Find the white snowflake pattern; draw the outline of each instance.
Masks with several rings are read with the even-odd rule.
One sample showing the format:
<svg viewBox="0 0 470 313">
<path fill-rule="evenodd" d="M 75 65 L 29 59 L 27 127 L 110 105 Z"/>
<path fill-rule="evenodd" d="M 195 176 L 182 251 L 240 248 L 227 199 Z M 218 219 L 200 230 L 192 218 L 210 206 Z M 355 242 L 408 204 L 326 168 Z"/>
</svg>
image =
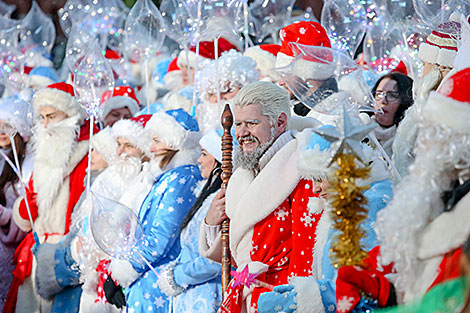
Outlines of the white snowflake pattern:
<svg viewBox="0 0 470 313">
<path fill-rule="evenodd" d="M 156 256 L 159 254 L 155 251 L 152 251 L 151 255 L 155 257 Z"/>
<path fill-rule="evenodd" d="M 181 178 L 180 178 L 178 182 L 180 183 L 178 184 L 185 184 L 186 183 L 186 179 L 183 177 Z"/>
<path fill-rule="evenodd" d="M 173 207 L 169 207 L 168 210 L 168 212 L 173 212 L 174 210 L 174 208 Z"/>
<path fill-rule="evenodd" d="M 128 309 L 128 312 L 130 313 L 134 313 L 135 312 L 135 308 L 131 307 Z"/>
<path fill-rule="evenodd" d="M 177 177 L 178 179 L 178 173 L 174 173 L 172 174 L 171 174 L 169 178 L 171 182 L 172 181 L 174 181 Z"/>
<path fill-rule="evenodd" d="M 303 35 L 304 34 L 306 33 L 306 29 L 303 27 L 302 26 L 299 30 L 299 33 Z"/>
<path fill-rule="evenodd" d="M 323 285 L 320 286 L 320 291 L 324 292 L 327 291 L 327 287 Z"/>
<path fill-rule="evenodd" d="M 277 220 L 281 220 L 284 221 L 289 214 L 289 212 L 285 210 L 284 210 L 281 208 L 280 208 L 276 210 L 274 214 L 276 215 Z"/>
<path fill-rule="evenodd" d="M 155 281 L 152 285 L 153 290 L 154 289 L 157 289 L 158 287 L 157 281 L 156 283 Z"/>
<path fill-rule="evenodd" d="M 317 220 L 309 214 L 311 213 L 304 212 L 303 217 L 301 219 L 302 222 L 304 222 L 305 227 L 312 227 L 314 222 Z"/>
<path fill-rule="evenodd" d="M 146 299 L 146 300 L 150 299 L 150 293 L 146 292 L 144 295 L 144 299 Z"/>
<path fill-rule="evenodd" d="M 171 187 L 170 186 L 169 191 L 170 193 L 175 191 L 175 188 Z"/>
<path fill-rule="evenodd" d="M 334 304 L 330 304 L 327 309 L 329 313 L 330 312 L 334 312 L 336 308 Z"/>
<path fill-rule="evenodd" d="M 354 298 L 352 297 L 343 296 L 343 298 L 339 299 L 337 302 L 337 312 L 344 312 L 348 311 L 352 308 L 354 300 Z"/>
<path fill-rule="evenodd" d="M 159 297 L 155 297 L 154 300 L 153 304 L 155 304 L 157 308 L 159 308 L 164 307 L 164 303 L 165 303 L 164 299 L 160 296 Z"/>
<path fill-rule="evenodd" d="M 277 305 L 275 308 L 276 313 L 277 312 L 281 312 L 283 308 L 282 307 L 281 305 Z"/>
<path fill-rule="evenodd" d="M 178 204 L 182 204 L 184 201 L 183 197 L 178 197 L 176 200 L 176 201 Z"/>
</svg>

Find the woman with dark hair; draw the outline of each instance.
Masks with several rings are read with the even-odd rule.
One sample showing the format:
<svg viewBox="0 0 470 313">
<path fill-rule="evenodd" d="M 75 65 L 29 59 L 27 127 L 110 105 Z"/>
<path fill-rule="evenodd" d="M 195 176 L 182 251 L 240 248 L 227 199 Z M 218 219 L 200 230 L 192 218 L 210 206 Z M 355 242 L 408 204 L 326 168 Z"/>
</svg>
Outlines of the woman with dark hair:
<svg viewBox="0 0 470 313">
<path fill-rule="evenodd" d="M 162 271 L 158 283 L 162 291 L 168 296 L 172 296 L 172 304 L 173 312 L 215 313 L 222 302 L 221 276 L 221 266 L 201 256 L 198 249 L 199 228 L 213 201 L 220 193 L 222 181 L 221 176 L 221 138 L 222 132 L 211 129 L 200 141 L 202 151 L 198 161 L 202 177 L 207 179 L 195 202 L 181 224 L 180 231 L 181 251 L 176 260 L 168 264 Z"/>
<path fill-rule="evenodd" d="M 377 103 L 384 113 L 375 113 L 374 116 L 375 120 L 379 126 L 375 130 L 375 135 L 389 156 L 392 154 L 392 146 L 396 132 L 397 127 L 403 118 L 406 110 L 413 104 L 412 90 L 413 80 L 409 77 L 403 74 L 397 72 L 393 72 L 383 76 L 378 80 L 372 90 L 372 93 Z"/>
<path fill-rule="evenodd" d="M 26 234 L 13 222 L 12 208 L 16 200 L 22 193 L 22 186 L 19 177 L 13 168 L 5 161 L 4 157 L 0 156 L 0 267 L 0 281 L 4 283 L 0 287 L 0 310 L 2 310 L 5 302 L 9 287 L 13 277 L 12 272 L 14 268 L 13 263 L 13 256 L 16 248 Z M 19 165 L 20 165 L 24 181 L 28 181 L 31 174 L 33 159 L 28 146 L 27 142 L 30 136 L 30 125 L 28 119 L 29 105 L 23 101 L 6 98 L 0 105 L 0 148 L 10 161 L 15 162 L 14 152 L 12 148 L 13 144 L 17 152 Z M 13 137 L 13 142 L 11 140 L 11 134 Z"/>
</svg>

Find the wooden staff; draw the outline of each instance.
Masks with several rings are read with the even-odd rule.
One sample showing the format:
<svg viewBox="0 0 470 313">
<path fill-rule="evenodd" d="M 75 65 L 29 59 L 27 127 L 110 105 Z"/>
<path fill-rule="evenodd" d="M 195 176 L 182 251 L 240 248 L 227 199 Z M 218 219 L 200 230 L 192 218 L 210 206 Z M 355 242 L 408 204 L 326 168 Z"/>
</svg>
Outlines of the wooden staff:
<svg viewBox="0 0 470 313">
<path fill-rule="evenodd" d="M 222 143 L 221 145 L 222 153 L 222 172 L 221 176 L 222 180 L 222 184 L 221 188 L 225 190 L 232 173 L 233 168 L 232 164 L 233 138 L 231 134 L 231 130 L 233 123 L 233 116 L 229 104 L 226 104 L 222 115 L 221 123 L 224 131 L 221 139 Z M 223 294 L 231 281 L 231 256 L 229 242 L 229 230 L 230 222 L 228 218 L 222 222 L 221 227 L 222 253 L 222 282 Z"/>
</svg>

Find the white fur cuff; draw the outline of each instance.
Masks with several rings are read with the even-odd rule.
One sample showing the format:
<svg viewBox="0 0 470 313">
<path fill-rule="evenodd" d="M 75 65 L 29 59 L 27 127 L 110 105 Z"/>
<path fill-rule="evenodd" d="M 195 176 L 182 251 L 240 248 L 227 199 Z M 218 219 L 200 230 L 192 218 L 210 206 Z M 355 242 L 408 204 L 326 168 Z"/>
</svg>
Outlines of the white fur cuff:
<svg viewBox="0 0 470 313">
<path fill-rule="evenodd" d="M 109 267 L 109 271 L 113 279 L 120 285 L 125 288 L 128 288 L 133 282 L 137 280 L 140 275 L 133 267 L 131 263 L 127 260 L 123 260 L 113 259 Z"/>
<path fill-rule="evenodd" d="M 297 305 L 297 309 L 296 313 L 325 313 L 325 312 L 318 283 L 316 281 L 313 277 L 294 277 L 290 280 L 290 284 L 294 286 L 294 288 L 297 293 L 296 301 Z"/>
</svg>

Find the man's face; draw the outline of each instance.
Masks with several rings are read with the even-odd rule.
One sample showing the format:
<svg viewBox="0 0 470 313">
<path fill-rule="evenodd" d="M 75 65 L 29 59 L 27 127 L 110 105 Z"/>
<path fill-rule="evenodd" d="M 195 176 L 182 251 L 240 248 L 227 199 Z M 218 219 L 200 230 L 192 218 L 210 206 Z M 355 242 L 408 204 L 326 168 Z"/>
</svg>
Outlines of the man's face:
<svg viewBox="0 0 470 313">
<path fill-rule="evenodd" d="M 112 127 L 116 121 L 123 119 L 127 119 L 132 118 L 132 115 L 128 107 L 124 107 L 122 108 L 114 109 L 110 111 L 103 121 L 105 125 L 105 127 L 108 126 Z"/>
<path fill-rule="evenodd" d="M 118 147 L 117 150 L 117 155 L 120 156 L 124 154 L 130 157 L 140 158 L 144 156 L 144 154 L 141 150 L 137 148 L 127 139 L 122 137 L 118 137 L 117 140 Z"/>
<path fill-rule="evenodd" d="M 260 146 L 272 139 L 271 127 L 274 127 L 270 124 L 268 116 L 263 114 L 263 108 L 261 104 L 253 104 L 243 107 L 235 106 L 234 112 L 235 114 L 235 136 L 240 145 L 241 150 L 246 153 L 250 153 Z"/>
<path fill-rule="evenodd" d="M 190 85 L 189 84 L 194 81 L 194 73 L 195 71 L 193 67 L 189 67 L 185 65 L 184 64 L 181 68 L 181 71 L 183 83 L 184 86 Z"/>
<path fill-rule="evenodd" d="M 43 106 L 40 110 L 40 117 L 42 121 L 43 127 L 46 128 L 49 124 L 54 123 L 60 122 L 68 117 L 65 113 L 56 109 L 51 106 Z"/>
</svg>

